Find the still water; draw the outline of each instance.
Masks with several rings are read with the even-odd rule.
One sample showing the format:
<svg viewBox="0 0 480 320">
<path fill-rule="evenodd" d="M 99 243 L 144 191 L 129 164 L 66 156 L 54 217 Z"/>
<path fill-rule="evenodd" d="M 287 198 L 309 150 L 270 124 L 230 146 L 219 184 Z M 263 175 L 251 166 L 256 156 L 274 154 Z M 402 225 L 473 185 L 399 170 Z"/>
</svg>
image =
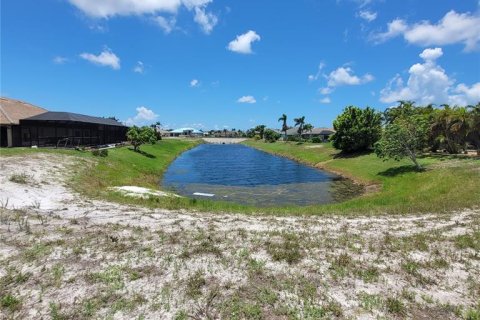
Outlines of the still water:
<svg viewBox="0 0 480 320">
<path fill-rule="evenodd" d="M 361 193 L 362 188 L 345 179 L 331 173 L 313 168 L 285 158 L 273 155 L 239 144 L 218 145 L 214 144 L 203 144 L 182 154 L 171 164 L 165 173 L 162 183 L 164 188 L 184 196 L 195 198 L 228 201 L 259 206 L 306 205 L 331 203 L 345 200 Z M 205 195 L 193 195 L 199 193 Z"/>
</svg>

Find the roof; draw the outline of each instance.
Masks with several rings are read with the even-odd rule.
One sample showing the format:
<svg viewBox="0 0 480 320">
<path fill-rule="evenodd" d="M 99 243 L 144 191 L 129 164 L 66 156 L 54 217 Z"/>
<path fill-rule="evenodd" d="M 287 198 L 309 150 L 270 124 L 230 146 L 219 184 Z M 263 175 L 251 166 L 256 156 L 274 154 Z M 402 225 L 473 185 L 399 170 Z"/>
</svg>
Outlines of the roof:
<svg viewBox="0 0 480 320">
<path fill-rule="evenodd" d="M 335 133 L 335 130 L 330 128 L 314 128 L 310 131 L 306 132 L 305 131 L 301 134 L 303 135 L 304 134 L 311 135 L 309 134 L 316 135 L 329 135 Z M 297 135 L 298 133 L 298 127 L 294 127 L 287 130 L 287 135 Z"/>
<path fill-rule="evenodd" d="M 170 131 L 172 133 L 178 133 L 182 134 L 186 132 L 190 132 L 194 134 L 203 134 L 203 131 L 197 130 L 199 129 L 191 128 L 180 128 Z"/>
<path fill-rule="evenodd" d="M 5 125 L 18 125 L 20 119 L 22 119 L 30 117 L 47 112 L 47 110 L 22 101 L 8 98 L 4 97 L 0 97 L 0 124 Z"/>
<path fill-rule="evenodd" d="M 120 126 L 124 126 L 123 124 L 113 119 L 109 118 L 97 117 L 79 114 L 66 112 L 55 112 L 49 111 L 44 113 L 31 117 L 24 119 L 30 121 L 62 121 L 77 122 L 99 124 L 103 125 Z"/>
</svg>

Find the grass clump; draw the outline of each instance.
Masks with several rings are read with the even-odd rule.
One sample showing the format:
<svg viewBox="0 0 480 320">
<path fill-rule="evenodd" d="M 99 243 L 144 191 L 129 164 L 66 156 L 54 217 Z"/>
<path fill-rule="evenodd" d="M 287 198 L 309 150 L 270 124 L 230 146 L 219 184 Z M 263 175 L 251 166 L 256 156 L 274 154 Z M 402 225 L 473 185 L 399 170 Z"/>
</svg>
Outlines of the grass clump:
<svg viewBox="0 0 480 320">
<path fill-rule="evenodd" d="M 467 234 L 456 236 L 454 240 L 457 248 L 462 249 L 470 248 L 476 250 L 480 250 L 480 231 L 476 231 L 471 234 Z"/>
<path fill-rule="evenodd" d="M 51 251 L 51 247 L 45 244 L 41 243 L 36 243 L 31 247 L 24 251 L 23 254 L 24 258 L 29 262 L 32 262 L 39 259 L 44 256 L 48 255 Z"/>
<path fill-rule="evenodd" d="M 18 174 L 12 174 L 9 179 L 9 181 L 20 184 L 28 184 L 29 180 L 30 182 L 31 177 L 25 173 L 22 173 Z"/>
<path fill-rule="evenodd" d="M 297 235 L 290 233 L 281 233 L 281 241 L 266 241 L 266 249 L 274 261 L 285 261 L 290 264 L 296 263 L 300 261 L 303 257 L 303 253 L 300 246 L 299 238 Z"/>
<path fill-rule="evenodd" d="M 124 286 L 122 268 L 118 266 L 110 266 L 105 270 L 101 272 L 93 273 L 87 275 L 87 279 L 93 282 L 99 281 L 105 284 L 109 287 L 114 290 L 118 290 L 123 288 Z"/>
<path fill-rule="evenodd" d="M 9 310 L 7 311 L 13 312 L 20 309 L 21 307 L 21 300 L 11 294 L 7 293 L 7 294 L 2 295 L 0 302 L 2 309 Z"/>
<path fill-rule="evenodd" d="M 363 292 L 359 294 L 360 303 L 362 308 L 368 311 L 370 311 L 381 308 L 383 304 L 383 300 L 381 296 L 380 295 L 370 294 Z"/>
<path fill-rule="evenodd" d="M 403 302 L 399 299 L 395 297 L 388 297 L 385 301 L 385 306 L 388 313 L 400 316 L 404 316 L 406 313 L 406 307 Z"/>
<path fill-rule="evenodd" d="M 186 295 L 191 298 L 195 298 L 199 297 L 202 293 L 202 289 L 206 284 L 206 280 L 203 271 L 199 270 L 198 270 L 186 280 Z"/>
</svg>

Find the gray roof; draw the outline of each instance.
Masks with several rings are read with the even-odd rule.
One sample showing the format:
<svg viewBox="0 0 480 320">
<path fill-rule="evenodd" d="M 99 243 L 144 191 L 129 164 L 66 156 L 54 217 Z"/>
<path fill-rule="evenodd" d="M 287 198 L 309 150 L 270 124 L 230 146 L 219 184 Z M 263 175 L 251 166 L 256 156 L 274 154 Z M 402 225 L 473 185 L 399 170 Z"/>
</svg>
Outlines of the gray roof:
<svg viewBox="0 0 480 320">
<path fill-rule="evenodd" d="M 23 119 L 23 120 L 34 121 L 64 121 L 77 122 L 99 124 L 103 125 L 120 126 L 124 126 L 123 124 L 113 119 L 107 118 L 97 117 L 79 114 L 66 112 L 53 112 L 49 111 L 35 116 Z"/>
<path fill-rule="evenodd" d="M 314 128 L 310 131 L 306 132 L 305 131 L 301 134 L 303 135 L 305 134 L 308 135 L 329 135 L 334 133 L 335 131 L 334 129 L 328 128 Z M 298 133 L 298 127 L 293 127 L 287 130 L 287 135 L 297 135 Z"/>
</svg>

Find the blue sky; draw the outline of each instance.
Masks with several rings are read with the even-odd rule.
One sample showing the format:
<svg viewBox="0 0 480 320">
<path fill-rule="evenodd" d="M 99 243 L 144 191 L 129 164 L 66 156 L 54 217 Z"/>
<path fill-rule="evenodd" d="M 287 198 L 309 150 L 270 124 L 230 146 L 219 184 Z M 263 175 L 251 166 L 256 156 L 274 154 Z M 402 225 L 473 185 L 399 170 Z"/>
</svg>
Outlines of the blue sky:
<svg viewBox="0 0 480 320">
<path fill-rule="evenodd" d="M 49 109 L 103 116 L 113 115 L 129 124 L 150 124 L 157 121 L 170 128 L 189 126 L 206 129 L 240 128 L 246 129 L 259 124 L 278 127 L 277 119 L 283 112 L 288 115 L 291 125 L 295 117 L 303 116 L 315 126 L 329 126 L 346 105 L 370 106 L 383 110 L 400 99 L 416 100 L 419 104 L 428 103 L 472 104 L 480 101 L 480 5 L 478 0 L 405 0 L 401 1 L 361 0 L 234 1 L 230 0 L 5 0 L 1 5 L 1 95 L 26 101 Z"/>
</svg>

